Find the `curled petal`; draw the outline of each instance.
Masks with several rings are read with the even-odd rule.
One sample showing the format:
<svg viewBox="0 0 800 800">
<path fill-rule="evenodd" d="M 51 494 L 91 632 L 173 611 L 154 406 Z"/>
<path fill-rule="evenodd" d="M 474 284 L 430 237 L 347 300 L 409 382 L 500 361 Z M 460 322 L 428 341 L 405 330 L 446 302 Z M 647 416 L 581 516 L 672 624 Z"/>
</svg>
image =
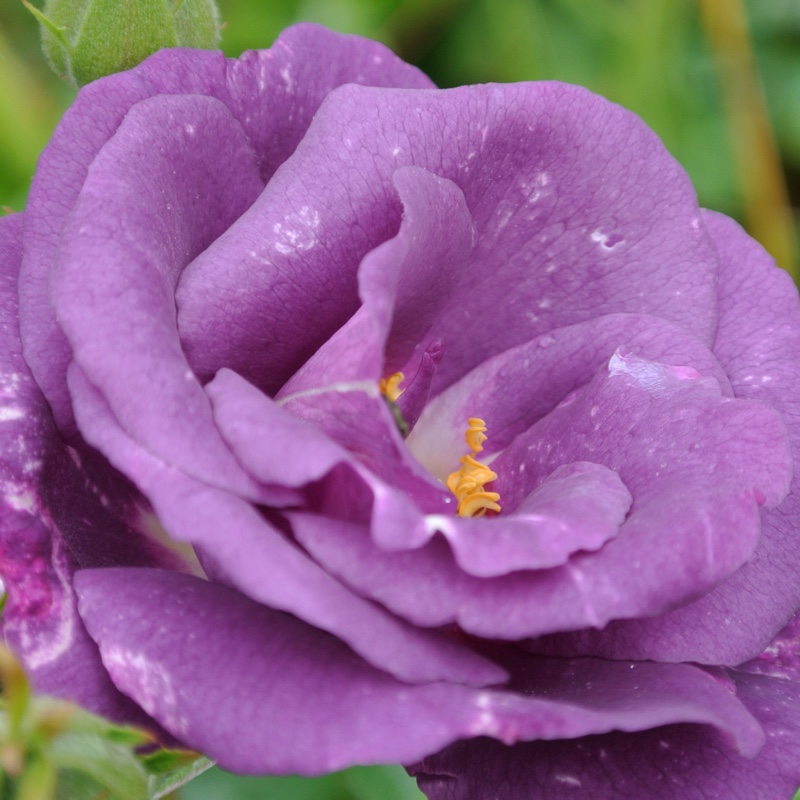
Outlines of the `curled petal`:
<svg viewBox="0 0 800 800">
<path fill-rule="evenodd" d="M 601 633 L 587 631 L 573 636 L 559 637 L 543 646 L 544 651 L 564 654 L 587 653 L 616 658 L 631 657 L 735 665 L 759 655 L 800 605 L 800 541 L 796 534 L 800 526 L 800 473 L 795 465 L 789 496 L 776 508 L 761 509 L 761 533 L 756 551 L 746 564 L 721 585 L 690 605 L 654 618 L 616 622 Z M 704 219 L 720 251 L 720 326 L 714 350 L 730 377 L 736 396 L 768 404 L 779 412 L 786 423 L 794 457 L 800 452 L 800 409 L 796 389 L 800 376 L 800 327 L 797 322 L 800 306 L 796 289 L 787 274 L 776 268 L 770 256 L 735 223 L 721 215 L 707 213 Z"/>
<path fill-rule="evenodd" d="M 510 514 L 492 518 L 461 519 L 450 516 L 426 517 L 428 531 L 442 533 L 453 550 L 455 560 L 464 571 L 479 578 L 506 574 L 517 570 L 549 568 L 563 564 L 576 552 L 596 550 L 618 534 L 630 506 L 631 496 L 617 474 L 602 465 L 580 462 L 558 468 L 549 476 Z"/>
<path fill-rule="evenodd" d="M 579 553 L 561 567 L 480 580 L 462 573 L 447 550 L 434 541 L 415 551 L 385 553 L 372 546 L 363 527 L 295 512 L 289 514 L 294 533 L 315 558 L 343 580 L 419 625 L 439 625 L 454 621 L 473 634 L 489 637 L 516 638 L 588 627 L 601 628 L 612 619 L 653 615 L 664 611 L 723 581 L 753 553 L 759 535 L 759 508 L 762 502 L 778 503 L 786 492 L 790 465 L 784 426 L 776 413 L 760 403 L 723 397 L 714 380 L 686 376 L 681 371 L 633 357 L 617 357 L 589 384 L 519 438 L 491 464 L 500 476 L 494 485 L 512 507 L 559 464 L 582 460 L 596 460 L 616 470 L 633 496 L 633 506 L 619 534 L 595 553 Z M 657 418 L 671 436 L 657 438 L 651 422 Z"/>
<path fill-rule="evenodd" d="M 22 214 L 0 219 L 0 426 L 3 430 L 0 451 L 0 577 L 8 597 L 2 613 L 2 637 L 22 659 L 38 691 L 67 698 L 114 719 L 130 721 L 152 729 L 158 727 L 112 685 L 100 661 L 98 650 L 78 617 L 71 579 L 81 557 L 94 564 L 133 564 L 181 569 L 181 560 L 141 534 L 128 515 L 132 509 L 130 490 L 120 480 L 107 477 L 103 486 L 103 504 L 96 480 L 102 471 L 76 463 L 57 434 L 45 402 L 23 359 L 18 330 L 16 287 L 21 254 Z M 85 550 L 86 537 L 92 537 L 93 547 Z"/>
<path fill-rule="evenodd" d="M 107 77 L 84 88 L 62 120 L 40 160 L 29 197 L 25 238 L 25 255 L 20 283 L 20 318 L 26 358 L 51 407 L 60 428 L 70 430 L 74 426 L 65 373 L 71 359 L 70 348 L 58 325 L 48 298 L 49 272 L 59 247 L 61 233 L 96 154 L 114 134 L 133 105 L 156 95 L 207 96 L 224 104 L 243 129 L 257 159 L 260 176 L 265 183 L 296 148 L 323 99 L 333 87 L 347 83 L 364 83 L 381 86 L 431 87 L 431 82 L 418 70 L 404 63 L 382 45 L 356 37 L 338 35 L 317 25 L 303 24 L 286 29 L 269 50 L 245 53 L 240 60 L 226 60 L 221 52 L 176 49 L 160 51 L 132 70 Z M 227 160 L 227 140 L 221 139 L 223 162 Z"/>
<path fill-rule="evenodd" d="M 245 500 L 195 480 L 158 460 L 131 441 L 114 421 L 102 398 L 76 369 L 70 369 L 71 391 L 81 398 L 78 421 L 90 442 L 110 453 L 112 462 L 129 475 L 152 503 L 160 521 L 175 540 L 190 543 L 201 551 L 204 568 L 217 580 L 230 585 L 262 604 L 290 613 L 342 639 L 366 660 L 408 682 L 442 679 L 480 685 L 502 681 L 506 675 L 503 670 L 441 632 L 418 630 L 354 593 L 312 561 Z M 236 530 L 236 537 L 219 535 L 222 530 Z"/>
<path fill-rule="evenodd" d="M 800 738 L 796 710 L 800 695 L 797 682 L 734 673 L 736 696 L 763 725 L 767 743 L 754 758 L 742 758 L 706 727 L 686 724 L 661 727 L 634 734 L 614 733 L 571 740 L 519 744 L 509 748 L 487 740 L 461 741 L 411 769 L 429 800 L 483 800 L 502 785 L 504 800 L 569 800 L 575 797 L 668 800 L 679 797 L 747 799 L 756 798 L 790 798 L 800 782 Z"/>
<path fill-rule="evenodd" d="M 400 682 L 368 665 L 334 638 L 291 617 L 265 608 L 226 588 L 174 573 L 145 570 L 99 570 L 81 572 L 76 578 L 82 617 L 102 651 L 104 662 L 116 683 L 181 739 L 209 754 L 225 767 L 235 771 L 314 774 L 357 763 L 412 762 L 461 737 L 490 736 L 510 744 L 518 740 L 574 737 L 613 729 L 640 730 L 681 720 L 715 725 L 735 750 L 752 757 L 764 742 L 760 727 L 728 689 L 700 670 L 689 665 L 619 664 L 599 661 L 542 663 L 528 691 L 476 689 L 441 682 L 413 686 Z M 586 691 L 587 677 L 596 683 L 598 692 Z M 636 688 L 636 701 L 631 702 L 631 680 Z"/>
<path fill-rule="evenodd" d="M 262 188 L 253 153 L 240 127 L 223 104 L 212 98 L 167 96 L 145 100 L 136 105 L 94 160 L 62 238 L 57 265 L 51 284 L 53 301 L 77 362 L 110 404 L 115 416 L 137 441 L 188 471 L 255 497 L 257 493 L 220 442 L 212 423 L 208 401 L 182 354 L 175 321 L 174 290 L 180 270 L 243 211 Z M 229 142 L 225 162 L 213 158 L 219 140 Z M 155 391 L 160 401 L 151 402 Z M 124 355 L 118 348 L 124 342 Z"/>
<path fill-rule="evenodd" d="M 553 410 L 563 399 L 588 382 L 619 348 L 635 356 L 677 367 L 689 365 L 700 375 L 714 378 L 724 396 L 734 396 L 724 369 L 705 345 L 679 327 L 656 316 L 641 314 L 609 314 L 551 331 L 488 359 L 430 401 L 408 439 L 408 446 L 438 476 L 446 475 L 462 452 L 464 420 L 476 414 L 486 420 L 491 432 L 485 451 L 492 453 L 506 448 L 515 438 Z"/>
<path fill-rule="evenodd" d="M 699 220 L 696 198 L 687 176 L 640 119 L 580 88 L 550 82 L 502 86 L 475 86 L 437 92 L 340 87 L 322 105 L 304 139 L 251 209 L 184 274 L 178 295 L 181 336 L 200 375 L 210 375 L 225 365 L 272 393 L 356 311 L 356 267 L 368 253 L 397 234 L 403 212 L 392 180 L 402 167 L 415 167 L 452 182 L 462 191 L 477 241 L 462 269 L 463 276 L 429 330 L 430 339 L 444 341 L 446 352 L 436 376 L 434 394 L 491 356 L 553 329 L 614 312 L 655 313 L 711 344 L 716 321 L 716 255 Z M 210 307 L 206 300 L 211 292 L 218 300 Z"/>
<path fill-rule="evenodd" d="M 454 184 L 417 167 L 403 167 L 394 173 L 393 182 L 403 206 L 403 217 L 398 234 L 365 255 L 358 272 L 359 292 L 363 304 L 353 317 L 328 340 L 281 389 L 278 398 L 340 382 L 368 379 L 373 381 L 400 370 L 409 370 L 410 362 L 419 361 L 428 348 L 426 334 L 464 276 L 464 266 L 470 259 L 475 234 L 462 191 Z"/>
</svg>

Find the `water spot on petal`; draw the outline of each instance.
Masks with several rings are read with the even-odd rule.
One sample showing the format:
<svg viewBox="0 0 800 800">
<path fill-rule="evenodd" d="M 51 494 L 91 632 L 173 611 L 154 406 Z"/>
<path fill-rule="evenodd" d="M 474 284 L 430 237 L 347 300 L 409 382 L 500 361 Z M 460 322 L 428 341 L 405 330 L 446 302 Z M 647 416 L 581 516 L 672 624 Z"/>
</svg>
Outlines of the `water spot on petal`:
<svg viewBox="0 0 800 800">
<path fill-rule="evenodd" d="M 625 237 L 619 232 L 602 228 L 598 228 L 590 234 L 591 240 L 597 243 L 605 250 L 611 250 L 625 241 Z"/>
</svg>

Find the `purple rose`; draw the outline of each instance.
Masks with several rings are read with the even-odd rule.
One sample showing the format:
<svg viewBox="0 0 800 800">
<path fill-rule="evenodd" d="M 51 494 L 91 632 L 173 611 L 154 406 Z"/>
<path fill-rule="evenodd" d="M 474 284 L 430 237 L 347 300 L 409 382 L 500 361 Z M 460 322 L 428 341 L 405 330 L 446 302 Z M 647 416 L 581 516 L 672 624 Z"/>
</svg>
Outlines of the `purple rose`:
<svg viewBox="0 0 800 800">
<path fill-rule="evenodd" d="M 10 594 L 3 620 L 5 637 L 26 663 L 39 690 L 75 699 L 96 712 L 150 726 L 241 772 L 315 774 L 358 763 L 401 762 L 412 767 L 431 799 L 789 797 L 800 781 L 798 637 L 789 622 L 800 605 L 800 488 L 792 480 L 792 451 L 800 446 L 800 304 L 790 280 L 733 221 L 698 209 L 688 177 L 636 116 L 582 89 L 553 82 L 440 90 L 378 44 L 302 24 L 285 32 L 271 49 L 227 62 L 219 52 L 162 51 L 134 70 L 92 83 L 81 92 L 41 158 L 26 211 L 1 222 L 2 306 L 0 572 Z"/>
</svg>

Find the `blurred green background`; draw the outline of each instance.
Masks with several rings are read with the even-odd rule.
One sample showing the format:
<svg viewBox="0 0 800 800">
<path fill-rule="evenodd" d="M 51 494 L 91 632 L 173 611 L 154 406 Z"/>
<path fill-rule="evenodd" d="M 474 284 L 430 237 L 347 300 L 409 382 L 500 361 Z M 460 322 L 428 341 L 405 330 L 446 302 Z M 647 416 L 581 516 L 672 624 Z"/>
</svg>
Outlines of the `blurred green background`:
<svg viewBox="0 0 800 800">
<path fill-rule="evenodd" d="M 800 197 L 800 1 L 785 0 L 218 0 L 223 21 L 222 48 L 232 57 L 246 49 L 268 47 L 283 27 L 299 20 L 314 20 L 341 31 L 380 39 L 428 73 L 441 86 L 492 81 L 555 79 L 581 84 L 639 113 L 691 175 L 702 205 L 728 213 L 743 222 L 786 269 L 796 267 L 795 231 Z M 37 24 L 18 0 L 0 1 L 0 206 L 22 210 L 37 157 L 74 93 L 48 69 L 39 50 Z M 421 796 L 400 768 L 359 769 L 317 780 L 236 778 L 213 769 L 181 791 L 182 800 L 399 800 Z"/>
</svg>

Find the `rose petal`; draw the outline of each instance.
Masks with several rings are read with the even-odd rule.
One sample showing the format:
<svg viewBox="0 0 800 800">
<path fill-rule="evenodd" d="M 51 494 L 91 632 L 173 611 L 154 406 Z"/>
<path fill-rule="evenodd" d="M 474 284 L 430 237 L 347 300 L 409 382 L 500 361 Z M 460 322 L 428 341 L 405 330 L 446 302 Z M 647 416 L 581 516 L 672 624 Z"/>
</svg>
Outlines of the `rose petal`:
<svg viewBox="0 0 800 800">
<path fill-rule="evenodd" d="M 110 453 L 112 462 L 130 476 L 152 503 L 160 521 L 173 538 L 189 543 L 202 550 L 204 567 L 215 579 L 229 584 L 267 606 L 288 612 L 338 637 L 374 665 L 410 682 L 444 679 L 481 685 L 504 680 L 503 670 L 439 632 L 419 630 L 354 594 L 314 563 L 271 524 L 251 504 L 231 494 L 199 482 L 157 459 L 135 444 L 114 423 L 102 398 L 76 369 L 71 366 L 69 374 L 71 390 L 82 401 L 76 405 L 80 425 L 88 440 Z M 220 535 L 220 531 L 236 531 L 236 536 Z"/>
<path fill-rule="evenodd" d="M 357 463 L 367 468 L 363 475 L 370 484 L 375 479 L 384 483 L 387 489 L 402 493 L 406 502 L 411 501 L 420 509 L 433 513 L 447 513 L 451 495 L 444 485 L 438 482 L 412 455 L 405 446 L 391 411 L 383 398 L 378 396 L 374 386 L 367 387 L 372 391 L 353 391 L 340 394 L 335 391 L 323 390 L 310 394 L 295 395 L 284 400 L 282 407 L 300 418 L 312 423 L 349 452 Z"/>
<path fill-rule="evenodd" d="M 647 613 L 674 603 L 676 596 L 696 590 L 690 576 L 703 570 L 696 565 L 698 555 L 687 554 L 688 542 L 697 543 L 698 530 L 693 526 L 685 530 L 685 540 L 675 553 L 665 542 L 656 556 L 670 580 L 654 565 L 652 573 L 642 574 L 640 548 L 630 547 L 630 553 L 615 551 L 574 557 L 567 565 L 540 572 L 521 571 L 494 578 L 475 578 L 455 565 L 449 545 L 436 539 L 416 550 L 388 552 L 372 543 L 368 527 L 356 523 L 295 511 L 286 513 L 295 536 L 324 568 L 365 596 L 373 598 L 403 618 L 422 626 L 439 626 L 454 623 L 471 634 L 491 638 L 513 639 L 604 624 L 604 620 L 627 614 Z M 749 513 L 751 541 L 757 536 L 757 513 L 750 496 L 720 498 L 709 494 L 695 504 L 696 513 L 702 518 L 713 513 L 730 515 L 718 518 L 721 531 L 727 523 L 740 529 Z M 651 510 L 654 516 L 669 514 L 683 499 L 683 492 L 664 494 L 662 505 Z M 612 579 L 615 575 L 626 575 L 625 583 Z M 634 529 L 631 537 L 641 539 L 641 531 Z M 728 506 L 724 512 L 717 511 L 720 503 Z M 681 568 L 693 570 L 686 577 Z"/>
<path fill-rule="evenodd" d="M 723 584 L 690 605 L 656 618 L 612 623 L 602 634 L 589 631 L 573 637 L 558 637 L 541 649 L 547 652 L 596 654 L 614 658 L 630 657 L 736 665 L 759 654 L 800 605 L 800 543 L 796 534 L 800 526 L 800 474 L 795 466 L 790 494 L 777 509 L 761 509 L 761 538 L 752 559 Z M 776 268 L 771 258 L 733 222 L 720 215 L 707 214 L 706 221 L 721 254 L 720 325 L 715 351 L 730 376 L 737 397 L 752 398 L 772 405 L 785 419 L 794 455 L 800 454 L 800 404 L 795 387 L 800 379 L 800 333 L 797 291 L 788 275 Z"/>
<path fill-rule="evenodd" d="M 639 505 L 669 488 L 676 480 L 683 483 L 687 492 L 702 492 L 706 487 L 756 490 L 761 496 L 758 504 L 778 505 L 788 493 L 791 465 L 786 429 L 780 416 L 767 406 L 757 402 L 724 397 L 716 381 L 701 376 L 692 368 L 673 367 L 618 351 L 587 386 L 566 397 L 556 409 L 524 433 L 520 434 L 491 464 L 499 476 L 495 485 L 509 508 L 514 507 L 536 479 L 564 461 L 587 460 L 602 462 L 618 472 Z M 518 470 L 521 463 L 528 465 L 525 471 Z"/>
<path fill-rule="evenodd" d="M 212 375 L 221 365 L 230 367 L 271 393 L 356 310 L 356 266 L 369 251 L 396 234 L 401 214 L 391 178 L 402 166 L 415 166 L 452 181 L 462 190 L 477 233 L 476 246 L 451 299 L 427 336 L 444 341 L 446 352 L 435 383 L 441 389 L 490 356 L 547 331 L 611 312 L 655 312 L 711 344 L 716 322 L 716 256 L 700 221 L 694 193 L 687 177 L 650 130 L 634 115 L 577 87 L 549 82 L 500 86 L 476 86 L 435 92 L 379 90 L 352 86 L 336 89 L 321 107 L 304 139 L 251 210 L 185 273 L 178 293 L 180 330 L 191 360 L 201 375 Z M 208 295 L 218 298 L 209 308 Z"/>
<path fill-rule="evenodd" d="M 431 487 L 414 463 L 405 471 L 407 460 L 399 443 L 386 437 L 387 425 L 384 419 L 373 419 L 372 411 L 387 412 L 384 406 L 355 391 L 331 400 L 325 390 L 311 391 L 312 409 L 297 406 L 305 395 L 289 403 L 295 412 L 313 420 L 348 449 L 332 458 L 330 441 L 273 405 L 269 399 L 225 370 L 208 386 L 215 401 L 215 417 L 229 445 L 250 474 L 262 482 L 275 481 L 283 468 L 291 480 L 299 466 L 306 480 L 323 475 L 317 461 L 329 472 L 336 463 L 350 463 L 369 491 L 360 492 L 340 474 L 327 490 L 326 499 L 316 510 L 350 521 L 365 522 L 371 518 L 370 528 L 376 545 L 387 550 L 414 549 L 426 543 L 437 531 L 443 533 L 452 546 L 457 562 L 469 573 L 480 576 L 500 575 L 517 569 L 549 567 L 564 563 L 570 554 L 578 550 L 595 550 L 617 533 L 630 504 L 630 495 L 615 474 L 601 465 L 573 465 L 567 472 L 559 470 L 535 490 L 514 514 L 494 520 L 464 520 L 453 518 L 454 499 L 440 487 Z M 323 410 L 321 403 L 327 397 L 331 407 Z M 272 452 L 283 454 L 280 462 L 274 460 Z M 370 471 L 358 469 L 364 463 Z"/>
<path fill-rule="evenodd" d="M 111 405 L 114 415 L 133 438 L 187 472 L 256 497 L 258 493 L 219 440 L 202 387 L 193 376 L 181 350 L 175 321 L 174 288 L 181 268 L 229 226 L 262 189 L 253 153 L 240 127 L 222 103 L 212 98 L 165 96 L 142 101 L 131 109 L 115 134 L 95 158 L 62 237 L 58 260 L 51 282 L 52 297 L 61 324 L 71 344 L 75 361 Z M 226 159 L 218 159 L 219 142 L 226 142 Z"/>
<path fill-rule="evenodd" d="M 356 37 L 339 35 L 317 25 L 301 24 L 284 30 L 270 50 L 246 53 L 238 60 L 226 60 L 220 52 L 177 49 L 160 51 L 131 71 L 110 76 L 85 87 L 65 115 L 40 160 L 29 197 L 25 231 L 25 258 L 21 280 L 20 316 L 27 361 L 50 404 L 60 427 L 72 427 L 72 411 L 66 385 L 66 370 L 72 355 L 47 298 L 48 273 L 58 248 L 62 230 L 98 150 L 111 138 L 130 108 L 139 101 L 157 95 L 203 95 L 221 100 L 242 126 L 258 160 L 262 180 L 266 182 L 298 145 L 319 105 L 333 87 L 346 83 L 366 83 L 378 86 L 431 87 L 431 82 L 421 72 L 401 61 L 383 45 Z"/>
<path fill-rule="evenodd" d="M 278 398 L 342 382 L 368 379 L 374 381 L 400 370 L 407 370 L 413 356 L 418 362 L 425 351 L 419 345 L 463 276 L 463 265 L 468 262 L 472 249 L 474 232 L 463 194 L 453 183 L 414 167 L 403 167 L 393 174 L 393 182 L 403 206 L 403 218 L 397 235 L 365 255 L 358 272 L 359 294 L 363 304 L 352 318 L 326 342 L 281 389 Z"/>
<path fill-rule="evenodd" d="M 321 478 L 337 465 L 351 461 L 350 454 L 311 424 L 286 411 L 252 385 L 230 370 L 222 369 L 204 388 L 212 403 L 214 420 L 224 440 L 244 468 L 256 479 L 266 484 L 277 483 L 296 488 Z"/>
<path fill-rule="evenodd" d="M 513 513 L 494 518 L 461 519 L 451 516 L 427 516 L 426 521 L 429 533 L 441 532 L 451 546 L 456 562 L 465 572 L 478 577 L 491 577 L 525 569 L 541 569 L 562 565 L 576 551 L 595 551 L 617 534 L 631 504 L 631 496 L 617 474 L 602 465 L 580 462 L 558 468 L 531 492 Z"/>
<path fill-rule="evenodd" d="M 800 683 L 800 614 L 796 614 L 789 623 L 770 643 L 766 649 L 755 658 L 739 666 L 739 670 L 788 679 Z"/>
<path fill-rule="evenodd" d="M 439 340 L 433 340 L 423 351 L 417 370 L 406 379 L 407 386 L 395 402 L 409 431 L 413 430 L 429 399 L 432 386 L 436 371 L 444 353 L 443 343 Z"/>
<path fill-rule="evenodd" d="M 220 370 L 215 379 L 205 387 L 213 404 L 215 420 L 222 436 L 241 465 L 258 481 L 298 487 L 320 479 L 338 464 L 348 464 L 355 469 L 349 472 L 358 482 L 372 487 L 376 496 L 373 512 L 380 511 L 383 500 L 390 501 L 391 509 L 386 509 L 386 521 L 400 526 L 406 523 L 402 510 L 409 502 L 431 512 L 444 512 L 449 493 L 435 482 L 403 447 L 392 418 L 374 383 L 345 384 L 285 399 L 281 406 L 230 370 Z M 365 500 L 360 518 L 367 519 L 370 509 L 370 500 Z M 329 513 L 335 510 L 327 504 Z"/>
<path fill-rule="evenodd" d="M 116 683 L 190 746 L 197 747 L 235 771 L 310 774 L 338 769 L 349 764 L 415 760 L 460 737 L 488 735 L 510 742 L 526 738 L 572 737 L 613 728 L 636 730 L 676 721 L 700 721 L 715 725 L 742 751 L 752 756 L 764 740 L 758 725 L 729 691 L 696 667 L 677 665 L 552 662 L 543 665 L 545 680 L 533 678 L 536 694 L 471 689 L 443 683 L 415 686 L 399 683 L 360 660 L 339 641 L 291 617 L 260 606 L 231 590 L 174 573 L 143 570 L 82 571 L 76 578 L 82 616 L 100 647 L 105 663 Z M 585 675 L 596 681 L 599 691 L 586 691 Z M 637 696 L 631 701 L 631 680 Z"/>
<path fill-rule="evenodd" d="M 708 349 L 694 337 L 667 321 L 650 315 L 612 314 L 554 330 L 487 360 L 430 401 L 407 440 L 408 446 L 433 473 L 444 479 L 462 454 L 467 418 L 477 416 L 487 420 L 489 438 L 484 446 L 486 454 L 501 451 L 517 436 L 554 409 L 565 397 L 589 381 L 619 348 L 643 358 L 674 366 L 690 366 L 702 375 L 715 378 L 724 396 L 733 394 L 723 369 Z"/>
<path fill-rule="evenodd" d="M 574 740 L 520 744 L 510 748 L 484 739 L 457 743 L 412 769 L 429 800 L 484 800 L 502 787 L 502 800 L 568 800 L 574 797 L 668 800 L 680 798 L 747 800 L 754 798 L 790 798 L 800 783 L 800 728 L 796 711 L 800 697 L 800 688 L 796 682 L 735 673 L 737 695 L 763 726 L 767 736 L 766 745 L 754 759 L 742 758 L 721 742 L 717 734 L 697 725 L 672 725 L 634 734 L 613 733 Z"/>
<path fill-rule="evenodd" d="M 511 638 L 604 625 L 611 619 L 657 614 L 719 583 L 743 563 L 755 547 L 759 531 L 758 505 L 765 499 L 777 504 L 787 487 L 789 465 L 785 430 L 778 415 L 759 403 L 722 397 L 713 379 L 688 378 L 675 369 L 637 358 L 616 356 L 592 381 L 510 446 L 491 465 L 500 474 L 494 484 L 511 511 L 540 479 L 564 462 L 593 459 L 617 471 L 634 497 L 634 506 L 619 535 L 596 553 L 576 555 L 564 567 L 481 580 L 463 574 L 435 541 L 413 552 L 386 554 L 371 546 L 362 527 L 297 512 L 288 514 L 295 535 L 322 565 L 357 589 L 419 625 L 438 625 L 454 622 L 477 636 Z M 653 419 L 670 434 L 654 440 Z"/>
<path fill-rule="evenodd" d="M 22 357 L 17 318 L 17 275 L 21 258 L 22 214 L 0 219 L 0 425 L 3 433 L 0 455 L 0 576 L 8 596 L 2 615 L 2 638 L 21 657 L 38 691 L 71 699 L 102 715 L 154 728 L 154 724 L 112 685 L 101 663 L 96 645 L 88 636 L 78 616 L 70 579 L 77 564 L 71 546 L 76 536 L 67 535 L 57 526 L 70 520 L 67 533 L 72 535 L 82 520 L 84 529 L 99 525 L 102 532 L 95 532 L 95 563 L 125 563 L 128 558 L 139 564 L 178 566 L 177 561 L 140 538 L 90 495 L 80 505 L 81 521 L 74 519 L 76 495 L 64 498 L 59 491 L 71 483 L 79 483 L 84 492 L 89 477 L 72 463 L 55 432 L 46 404 Z"/>
</svg>

